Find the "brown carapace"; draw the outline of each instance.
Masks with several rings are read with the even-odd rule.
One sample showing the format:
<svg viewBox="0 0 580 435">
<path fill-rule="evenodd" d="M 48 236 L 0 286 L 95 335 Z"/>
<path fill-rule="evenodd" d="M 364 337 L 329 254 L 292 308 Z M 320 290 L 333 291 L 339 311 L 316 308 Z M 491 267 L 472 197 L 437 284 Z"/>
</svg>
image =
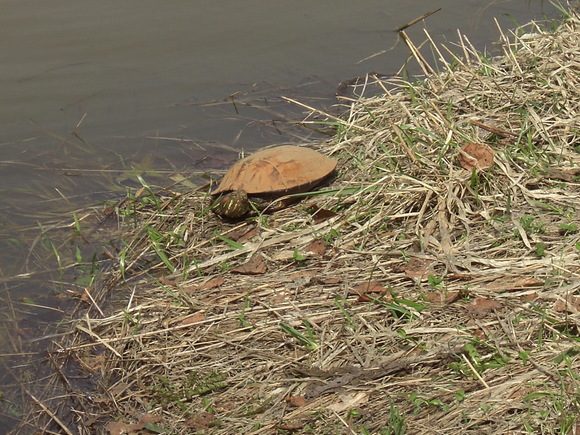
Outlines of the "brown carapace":
<svg viewBox="0 0 580 435">
<path fill-rule="evenodd" d="M 230 219 L 236 219 L 246 216 L 252 209 L 250 202 L 268 203 L 283 196 L 298 193 L 306 192 L 321 184 L 331 176 L 337 165 L 337 161 L 311 149 L 295 146 L 287 145 L 267 149 L 256 153 L 237 162 L 229 169 L 218 187 L 212 194 L 216 199 L 211 209 L 217 214 Z M 271 211 L 282 208 L 288 204 L 283 201 L 277 201 L 275 207 L 270 207 Z"/>
</svg>

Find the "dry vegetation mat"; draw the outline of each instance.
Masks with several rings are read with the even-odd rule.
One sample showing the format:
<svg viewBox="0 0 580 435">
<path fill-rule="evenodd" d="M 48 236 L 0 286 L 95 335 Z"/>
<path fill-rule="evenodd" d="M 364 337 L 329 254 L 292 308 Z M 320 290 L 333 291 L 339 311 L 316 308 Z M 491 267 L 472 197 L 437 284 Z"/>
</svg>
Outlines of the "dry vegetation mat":
<svg viewBox="0 0 580 435">
<path fill-rule="evenodd" d="M 57 398 L 47 399 L 31 418 L 57 433 L 256 433 L 450 434 L 457 433 L 580 433 L 580 79 L 580 19 L 568 12 L 558 28 L 547 30 L 533 23 L 509 35 L 501 33 L 502 54 L 492 59 L 476 51 L 464 36 L 454 49 L 432 43 L 429 35 L 421 48 L 405 40 L 426 74 L 424 80 L 381 82 L 382 96 L 342 101 L 351 107 L 344 119 L 326 119 L 338 129 L 334 140 L 310 145 L 339 160 L 338 176 L 329 186 L 289 208 L 272 214 L 261 214 L 238 223 L 224 222 L 209 211 L 209 190 L 180 193 L 177 187 L 156 192 L 143 181 L 143 188 L 115 210 L 130 230 L 116 252 L 109 252 L 115 266 L 102 276 L 101 286 L 84 295 L 87 308 L 68 338 L 52 356 L 68 369 L 47 384 L 68 383 L 72 410 L 49 405 Z M 70 364 L 94 385 L 80 391 L 72 378 Z M 434 53 L 437 67 L 427 65 L 421 53 Z"/>
</svg>

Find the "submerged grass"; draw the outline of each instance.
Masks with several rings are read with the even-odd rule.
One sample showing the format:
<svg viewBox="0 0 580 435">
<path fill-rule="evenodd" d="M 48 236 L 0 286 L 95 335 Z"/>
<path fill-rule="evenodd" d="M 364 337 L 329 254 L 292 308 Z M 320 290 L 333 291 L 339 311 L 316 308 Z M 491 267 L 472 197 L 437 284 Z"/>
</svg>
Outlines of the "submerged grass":
<svg viewBox="0 0 580 435">
<path fill-rule="evenodd" d="M 501 33 L 503 54 L 490 59 L 475 50 L 466 38 L 460 38 L 459 53 L 426 40 L 438 58 L 438 74 L 433 74 L 415 45 L 404 39 L 428 76 L 416 81 L 393 79 L 380 83 L 382 95 L 342 101 L 350 108 L 342 121 L 336 139 L 314 145 L 340 161 L 338 176 L 325 191 L 274 215 L 261 215 L 234 225 L 221 221 L 209 212 L 209 188 L 189 192 L 155 191 L 141 178 L 142 191 L 119 206 L 118 213 L 131 228 L 112 258 L 117 262 L 93 289 L 85 313 L 51 357 L 61 369 L 50 385 L 66 382 L 73 409 L 42 407 L 30 415 L 26 424 L 56 432 L 120 434 L 147 430 L 159 433 L 357 433 L 399 434 L 468 433 L 580 433 L 580 236 L 578 232 L 580 195 L 580 19 L 568 12 L 560 27 L 547 31 L 533 23 L 509 36 Z M 462 146 L 473 141 L 493 148 L 496 163 L 487 171 L 463 169 L 457 160 Z M 82 388 L 70 378 L 71 371 L 90 378 L 90 389 Z"/>
</svg>

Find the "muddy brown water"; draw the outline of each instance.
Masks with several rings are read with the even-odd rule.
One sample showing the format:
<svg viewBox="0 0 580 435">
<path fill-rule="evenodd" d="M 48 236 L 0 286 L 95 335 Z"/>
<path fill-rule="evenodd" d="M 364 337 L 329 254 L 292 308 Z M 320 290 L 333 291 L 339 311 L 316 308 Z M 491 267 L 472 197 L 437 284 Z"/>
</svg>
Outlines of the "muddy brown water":
<svg viewBox="0 0 580 435">
<path fill-rule="evenodd" d="M 393 29 L 430 10 L 443 8 L 424 23 L 433 38 L 451 45 L 459 28 L 477 48 L 491 47 L 498 37 L 494 16 L 504 29 L 534 19 L 557 16 L 551 4 L 539 1 L 423 0 L 401 1 L 369 0 L 359 3 L 348 0 L 291 1 L 209 0 L 164 2 L 157 0 L 93 1 L 81 0 L 0 0 L 0 284 L 0 394 L 5 393 L 1 405 L 0 428 L 18 419 L 18 399 L 10 395 L 20 371 L 12 355 L 25 349 L 41 351 L 51 340 L 35 341 L 39 335 L 48 334 L 66 307 L 57 296 L 85 284 L 77 276 L 61 275 L 55 252 L 70 251 L 75 243 L 69 228 L 43 231 L 57 222 L 72 218 L 72 211 L 103 201 L 123 197 L 127 190 L 137 186 L 132 167 L 157 186 L 174 173 L 184 174 L 220 168 L 235 159 L 236 152 L 295 139 L 302 134 L 291 128 L 279 128 L 284 117 L 299 116 L 300 110 L 279 99 L 283 94 L 319 107 L 331 106 L 339 82 L 373 71 L 390 75 L 398 70 L 408 53 Z M 423 41 L 422 23 L 407 31 L 416 42 Z M 81 255 L 90 257 L 90 249 L 84 247 Z"/>
</svg>

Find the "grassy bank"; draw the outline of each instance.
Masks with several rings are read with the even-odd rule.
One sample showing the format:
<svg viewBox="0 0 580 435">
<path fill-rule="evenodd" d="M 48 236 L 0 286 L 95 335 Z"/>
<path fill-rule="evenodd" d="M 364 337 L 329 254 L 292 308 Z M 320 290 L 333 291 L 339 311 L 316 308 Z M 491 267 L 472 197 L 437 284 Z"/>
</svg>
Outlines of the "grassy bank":
<svg viewBox="0 0 580 435">
<path fill-rule="evenodd" d="M 67 399 L 74 410 L 39 408 L 29 422 L 59 433 L 221 433 L 382 433 L 580 433 L 580 232 L 580 168 L 580 19 L 569 14 L 559 28 L 550 31 L 531 24 L 510 35 L 502 34 L 502 56 L 490 58 L 476 51 L 465 38 L 452 51 L 427 41 L 420 49 L 407 40 L 414 60 L 423 68 L 427 78 L 413 82 L 397 79 L 379 83 L 383 91 L 378 97 L 342 101 L 350 107 L 345 119 L 328 118 L 338 131 L 333 141 L 309 145 L 339 160 L 338 177 L 319 194 L 272 215 L 261 215 L 236 224 L 223 222 L 209 211 L 209 188 L 181 193 L 179 187 L 158 192 L 146 186 L 112 210 L 130 230 L 109 254 L 114 265 L 102 278 L 100 286 L 85 294 L 86 312 L 54 357 L 65 369 L 50 382 L 70 385 Z M 89 378 L 91 383 L 81 390 L 74 378 Z M 437 62 L 424 62 L 428 52 Z"/>
</svg>

